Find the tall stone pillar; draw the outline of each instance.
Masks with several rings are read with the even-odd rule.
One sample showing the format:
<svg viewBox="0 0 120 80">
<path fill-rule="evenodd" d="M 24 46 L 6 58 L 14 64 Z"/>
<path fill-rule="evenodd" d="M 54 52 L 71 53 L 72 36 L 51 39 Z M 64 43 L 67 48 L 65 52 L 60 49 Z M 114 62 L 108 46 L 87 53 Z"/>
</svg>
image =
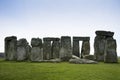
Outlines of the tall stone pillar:
<svg viewBox="0 0 120 80">
<path fill-rule="evenodd" d="M 46 60 L 50 60 L 51 58 L 51 50 L 52 46 L 51 45 L 51 41 L 46 38 L 43 38 L 44 43 L 43 44 L 43 59 Z"/>
<path fill-rule="evenodd" d="M 116 54 L 116 45 L 115 47 L 116 43 L 116 42 L 113 38 L 114 32 L 106 31 L 96 31 L 96 35 L 94 43 L 94 51 L 95 59 L 98 61 L 103 61 L 108 62 L 107 59 L 108 59 L 108 55 L 113 54 L 113 52 L 115 56 Z M 111 47 L 113 48 L 110 48 Z"/>
<path fill-rule="evenodd" d="M 58 58 L 59 58 L 60 48 L 60 43 L 58 39 L 57 41 L 53 41 L 52 46 L 52 57 L 53 59 Z"/>
<path fill-rule="evenodd" d="M 78 56 L 76 57 L 80 57 L 80 53 L 79 46 L 79 40 L 74 40 L 74 37 L 73 39 L 73 55 Z"/>
<path fill-rule="evenodd" d="M 17 37 L 15 36 L 9 36 L 11 37 L 6 37 L 5 40 L 5 59 L 8 60 L 16 60 L 16 56 L 17 46 L 16 47 L 17 41 Z"/>
<path fill-rule="evenodd" d="M 116 41 L 115 39 L 107 39 L 106 41 L 105 54 L 104 58 L 104 62 L 109 63 L 117 63 L 118 62 L 116 48 L 117 48 Z"/>
<path fill-rule="evenodd" d="M 30 60 L 33 61 L 42 61 L 43 59 L 43 51 L 42 44 L 42 40 L 38 38 L 32 38 L 31 41 L 31 45 L 32 47 L 30 55 Z"/>
<path fill-rule="evenodd" d="M 94 46 L 94 50 L 95 60 L 100 61 L 104 61 L 104 57 L 105 47 L 105 37 L 103 36 L 97 36 L 95 37 Z"/>
<path fill-rule="evenodd" d="M 81 57 L 82 59 L 85 55 L 89 55 L 90 53 L 90 44 L 89 40 L 84 41 L 82 43 L 81 53 Z"/>
<path fill-rule="evenodd" d="M 23 61 L 28 59 L 28 49 L 27 51 L 28 47 L 27 49 L 28 45 L 28 43 L 26 39 L 22 38 L 24 39 L 19 39 L 17 42 L 17 61 Z"/>
<path fill-rule="evenodd" d="M 62 36 L 61 39 L 61 43 L 60 54 L 60 58 L 64 61 L 68 61 L 72 56 L 71 42 L 71 37 L 67 36 Z"/>
</svg>

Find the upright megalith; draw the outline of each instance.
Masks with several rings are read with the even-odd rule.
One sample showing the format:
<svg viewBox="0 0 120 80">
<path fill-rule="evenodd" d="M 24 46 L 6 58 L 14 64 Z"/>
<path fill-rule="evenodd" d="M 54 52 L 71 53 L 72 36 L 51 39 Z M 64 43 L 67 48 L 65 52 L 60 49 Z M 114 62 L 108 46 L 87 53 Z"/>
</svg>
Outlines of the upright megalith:
<svg viewBox="0 0 120 80">
<path fill-rule="evenodd" d="M 59 58 L 60 48 L 60 44 L 59 39 L 55 41 L 53 41 L 52 46 L 52 58 L 54 59 Z"/>
<path fill-rule="evenodd" d="M 82 43 L 81 54 L 82 59 L 83 57 L 83 56 L 91 54 L 90 53 L 90 44 L 89 40 L 84 40 Z"/>
<path fill-rule="evenodd" d="M 5 59 L 8 60 L 15 60 L 16 58 L 16 54 L 17 46 L 16 45 L 17 41 L 17 37 L 15 36 L 9 36 L 11 37 L 6 37 L 5 40 Z"/>
<path fill-rule="evenodd" d="M 117 45 L 116 44 L 116 40 L 114 39 L 107 39 L 106 44 L 104 58 L 104 62 L 109 63 L 114 63 L 118 62 L 116 49 Z"/>
<path fill-rule="evenodd" d="M 67 36 L 62 36 L 61 39 L 60 53 L 60 58 L 64 61 L 68 61 L 71 57 L 72 59 L 72 55 L 71 42 L 71 37 Z"/>
<path fill-rule="evenodd" d="M 30 55 L 29 58 L 30 56 L 30 61 L 42 61 L 43 59 L 43 54 L 42 41 L 40 38 L 32 38 L 31 40 L 31 44 L 32 48 L 31 49 Z"/>
<path fill-rule="evenodd" d="M 96 31 L 95 34 L 96 32 L 96 36 L 94 42 L 94 51 L 95 59 L 98 61 L 102 61 L 109 62 L 106 60 L 111 59 L 112 60 L 113 59 L 109 57 L 111 56 L 115 56 L 115 54 L 117 58 L 116 51 L 116 42 L 113 38 L 114 32 L 106 31 Z M 114 57 L 113 57 L 114 59 L 116 58 Z M 109 61 L 111 62 L 113 61 Z"/>
<path fill-rule="evenodd" d="M 43 39 L 43 58 L 44 60 L 48 60 L 52 59 L 59 58 L 59 47 L 60 45 L 59 40 L 61 39 L 57 38 L 50 37 L 46 37 L 44 38 Z"/>
<path fill-rule="evenodd" d="M 20 39 L 17 41 L 17 61 L 23 61 L 28 59 L 29 50 L 28 46 L 29 47 L 27 40 L 24 38 Z"/>
<path fill-rule="evenodd" d="M 83 56 L 88 55 L 89 55 L 90 51 L 90 42 L 89 44 L 90 37 L 73 37 L 73 55 L 75 55 L 75 56 L 83 58 Z M 81 54 L 80 51 L 79 41 L 82 41 L 82 43 Z"/>
<path fill-rule="evenodd" d="M 79 40 L 75 40 L 73 37 L 73 55 L 78 56 L 76 57 L 80 57 L 80 51 L 79 44 Z"/>
<path fill-rule="evenodd" d="M 43 38 L 43 59 L 46 60 L 50 60 L 51 58 L 51 51 L 52 45 L 51 44 L 51 40 L 48 40 L 51 38 Z"/>
</svg>

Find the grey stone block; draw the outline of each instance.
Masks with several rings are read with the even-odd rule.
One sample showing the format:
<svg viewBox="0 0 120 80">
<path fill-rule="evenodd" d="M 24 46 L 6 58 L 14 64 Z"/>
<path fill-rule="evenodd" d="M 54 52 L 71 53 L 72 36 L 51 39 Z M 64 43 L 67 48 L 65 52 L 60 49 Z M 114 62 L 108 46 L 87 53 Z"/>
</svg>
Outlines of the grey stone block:
<svg viewBox="0 0 120 80">
<path fill-rule="evenodd" d="M 17 45 L 17 37 L 15 36 L 9 36 L 11 37 L 6 37 L 5 40 L 5 59 L 8 60 L 16 60 L 16 55 L 17 47 L 16 43 Z"/>
</svg>

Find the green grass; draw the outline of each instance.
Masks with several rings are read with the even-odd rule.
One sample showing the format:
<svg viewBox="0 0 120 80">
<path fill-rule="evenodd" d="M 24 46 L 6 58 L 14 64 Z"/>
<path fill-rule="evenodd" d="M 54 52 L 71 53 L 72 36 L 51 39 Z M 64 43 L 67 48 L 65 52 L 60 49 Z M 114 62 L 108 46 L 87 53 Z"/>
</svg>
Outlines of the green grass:
<svg viewBox="0 0 120 80">
<path fill-rule="evenodd" d="M 116 64 L 108 64 L 104 63 L 92 64 L 71 64 L 66 62 L 58 63 L 39 63 L 23 62 L 7 61 L 5 61 L 1 59 L 0 60 L 0 80 L 120 80 L 120 63 Z"/>
</svg>

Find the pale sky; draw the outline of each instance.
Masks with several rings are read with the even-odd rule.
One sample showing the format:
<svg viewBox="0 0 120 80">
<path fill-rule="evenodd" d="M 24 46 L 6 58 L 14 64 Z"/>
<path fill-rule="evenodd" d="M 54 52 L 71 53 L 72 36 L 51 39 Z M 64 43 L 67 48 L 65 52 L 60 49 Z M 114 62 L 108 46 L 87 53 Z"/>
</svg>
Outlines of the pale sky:
<svg viewBox="0 0 120 80">
<path fill-rule="evenodd" d="M 54 37 L 69 36 L 73 37 L 74 36 L 90 36 L 91 54 L 93 54 L 94 53 L 93 46 L 94 39 L 96 30 L 103 30 L 116 32 L 115 33 L 114 37 L 117 41 L 117 52 L 120 57 L 120 31 L 119 33 L 120 25 L 120 0 L 0 0 L 0 52 L 4 52 L 4 38 L 7 36 L 11 36 L 13 35 L 18 37 L 18 39 L 22 38 L 26 38 L 30 43 L 31 38 L 33 37 L 37 37 L 41 38 L 46 37 Z"/>
</svg>

